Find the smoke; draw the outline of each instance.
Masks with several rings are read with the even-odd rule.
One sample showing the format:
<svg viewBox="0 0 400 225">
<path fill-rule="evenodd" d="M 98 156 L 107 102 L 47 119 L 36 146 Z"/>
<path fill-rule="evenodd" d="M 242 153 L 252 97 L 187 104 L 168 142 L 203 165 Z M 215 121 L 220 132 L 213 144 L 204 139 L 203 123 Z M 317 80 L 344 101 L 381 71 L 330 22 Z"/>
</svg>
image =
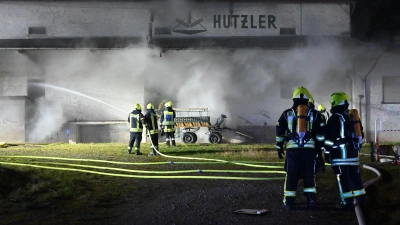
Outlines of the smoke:
<svg viewBox="0 0 400 225">
<path fill-rule="evenodd" d="M 53 132 L 58 132 L 62 127 L 66 120 L 63 113 L 63 108 L 61 104 L 57 102 L 51 102 L 47 100 L 43 97 L 37 99 L 33 105 L 32 104 L 33 110 L 32 108 L 33 115 L 28 117 L 29 118 L 28 123 L 30 123 L 30 130 L 27 137 L 27 142 L 39 142 L 48 141 L 49 138 L 55 138 L 51 136 Z"/>
<path fill-rule="evenodd" d="M 54 89 L 46 88 L 45 98 L 37 102 L 37 113 L 31 123 L 35 124 L 29 137 L 30 140 L 42 140 L 50 132 L 59 130 L 65 121 L 126 120 L 127 114 L 135 103 L 146 104 L 150 102 L 157 106 L 162 100 L 172 100 L 175 108 L 209 108 L 212 124 L 222 114 L 227 115 L 226 125 L 234 129 L 237 125 L 273 126 L 283 110 L 291 106 L 291 95 L 295 87 L 302 85 L 309 89 L 317 104 L 321 102 L 327 105 L 330 94 L 336 91 L 349 91 L 348 86 L 343 90 L 338 89 L 351 68 L 347 54 L 336 43 L 320 43 L 320 44 L 292 50 L 252 50 L 248 49 L 238 50 L 195 50 L 167 51 L 159 58 L 160 49 L 152 49 L 135 46 L 124 50 L 90 51 L 83 50 L 69 51 L 61 50 L 30 52 L 29 57 L 34 60 L 24 70 L 33 72 L 27 74 L 28 79 L 39 78 L 45 83 L 78 92 L 115 106 L 113 107 L 80 96 Z"/>
</svg>

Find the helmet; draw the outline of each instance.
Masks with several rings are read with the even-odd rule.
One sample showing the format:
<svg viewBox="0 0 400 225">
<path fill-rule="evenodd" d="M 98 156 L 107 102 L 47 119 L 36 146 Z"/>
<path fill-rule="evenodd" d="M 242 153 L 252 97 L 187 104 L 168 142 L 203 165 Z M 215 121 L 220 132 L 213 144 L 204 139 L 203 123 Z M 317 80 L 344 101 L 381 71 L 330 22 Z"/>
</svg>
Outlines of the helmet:
<svg viewBox="0 0 400 225">
<path fill-rule="evenodd" d="M 310 95 L 309 101 L 307 102 L 314 104 L 314 100 L 312 96 Z"/>
<path fill-rule="evenodd" d="M 348 95 L 343 92 L 336 92 L 331 95 L 331 99 L 330 102 L 333 108 L 334 107 L 340 105 L 349 104 L 348 102 L 349 100 Z"/>
<path fill-rule="evenodd" d="M 150 102 L 147 106 L 147 109 L 154 109 L 154 105 L 151 103 Z"/>
<path fill-rule="evenodd" d="M 166 102 L 164 106 L 167 107 L 172 107 L 172 103 L 173 102 L 169 101 L 167 102 Z"/>
<path fill-rule="evenodd" d="M 324 111 L 325 110 L 325 106 L 323 104 L 319 104 L 318 107 L 318 111 Z"/>
<path fill-rule="evenodd" d="M 137 110 L 141 110 L 141 105 L 137 103 L 137 104 L 134 105 L 134 109 Z"/>
<path fill-rule="evenodd" d="M 292 97 L 293 99 L 296 98 L 300 98 L 309 99 L 310 97 L 311 96 L 306 88 L 302 86 L 301 86 L 297 88 L 296 88 L 293 93 Z"/>
</svg>

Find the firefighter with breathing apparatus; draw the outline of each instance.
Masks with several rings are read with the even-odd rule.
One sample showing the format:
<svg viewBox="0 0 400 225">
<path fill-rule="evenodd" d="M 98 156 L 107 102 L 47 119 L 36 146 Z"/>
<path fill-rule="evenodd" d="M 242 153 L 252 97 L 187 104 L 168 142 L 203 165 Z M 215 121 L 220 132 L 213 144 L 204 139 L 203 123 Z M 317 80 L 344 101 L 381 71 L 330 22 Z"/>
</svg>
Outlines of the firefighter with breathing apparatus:
<svg viewBox="0 0 400 225">
<path fill-rule="evenodd" d="M 174 119 L 176 118 L 176 114 L 175 110 L 172 109 L 172 103 L 173 102 L 169 101 L 164 104 L 165 108 L 161 115 L 160 120 L 161 125 L 166 137 L 166 144 L 168 148 L 170 145 L 170 140 L 172 145 L 172 146 L 176 146 L 175 137 L 175 124 Z"/>
<path fill-rule="evenodd" d="M 319 104 L 318 106 L 318 110 L 326 123 L 327 123 L 328 119 L 329 119 L 330 115 L 326 110 L 325 106 L 323 104 Z"/>
<path fill-rule="evenodd" d="M 362 206 L 366 206 L 366 194 L 361 177 L 359 169 L 359 152 L 362 146 L 362 142 L 364 137 L 362 125 L 358 113 L 357 109 L 348 109 L 349 105 L 349 98 L 344 92 L 336 92 L 331 95 L 331 115 L 328 120 L 327 125 L 327 129 L 325 141 L 325 158 L 326 162 L 330 163 L 337 180 L 341 201 L 335 205 L 336 207 L 342 209 L 350 209 L 354 208 L 354 198 Z"/>
<path fill-rule="evenodd" d="M 293 210 L 296 197 L 296 191 L 299 179 L 302 178 L 304 182 L 304 187 L 303 192 L 307 199 L 307 209 L 314 209 L 316 206 L 315 198 L 316 190 L 314 170 L 316 156 L 315 152 L 316 142 L 324 142 L 325 124 L 317 111 L 308 107 L 310 96 L 309 91 L 301 85 L 294 90 L 292 97 L 293 101 L 293 106 L 283 112 L 278 121 L 276 127 L 276 145 L 279 158 L 283 158 L 284 152 L 283 146 L 285 141 L 287 142 L 286 147 L 286 156 L 285 167 L 286 175 L 284 189 L 284 204 L 287 210 Z"/>
<path fill-rule="evenodd" d="M 133 146 L 135 143 L 135 155 L 143 155 L 140 151 L 140 146 L 142 138 L 143 126 L 147 126 L 146 125 L 143 114 L 141 112 L 141 105 L 139 104 L 135 104 L 134 106 L 134 110 L 130 113 L 128 117 L 128 121 L 130 125 L 130 137 L 128 145 L 127 153 L 130 154 Z"/>
<path fill-rule="evenodd" d="M 158 147 L 158 117 L 155 111 L 154 110 L 154 105 L 151 103 L 150 102 L 147 106 L 147 112 L 144 116 L 145 122 L 147 125 L 146 127 L 148 131 L 151 142 L 151 150 L 152 150 L 149 156 L 153 156 L 157 155 Z"/>
<path fill-rule="evenodd" d="M 315 171 L 316 172 L 320 171 L 325 172 L 325 162 L 323 156 L 322 158 L 323 146 L 323 142 L 316 142 L 315 145 L 316 162 L 316 166 Z M 310 96 L 308 103 L 309 108 L 314 109 L 315 109 L 315 102 L 313 96 Z M 326 125 L 326 122 L 327 121 L 323 120 L 325 123 Z M 319 116 L 323 116 L 320 114 L 319 112 Z"/>
</svg>

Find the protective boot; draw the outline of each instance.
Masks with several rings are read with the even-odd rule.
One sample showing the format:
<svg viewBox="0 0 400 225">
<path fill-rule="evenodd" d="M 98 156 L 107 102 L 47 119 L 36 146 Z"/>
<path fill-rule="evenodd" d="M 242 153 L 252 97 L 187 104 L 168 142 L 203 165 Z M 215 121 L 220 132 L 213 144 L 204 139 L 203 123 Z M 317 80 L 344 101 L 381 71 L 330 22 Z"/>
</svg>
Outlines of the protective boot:
<svg viewBox="0 0 400 225">
<path fill-rule="evenodd" d="M 344 203 L 343 201 L 336 203 L 336 208 L 343 210 L 350 210 L 354 209 L 354 205 L 353 204 L 354 198 L 350 197 L 352 198 L 346 198 Z"/>
<path fill-rule="evenodd" d="M 172 140 L 172 146 L 174 146 L 175 148 L 176 144 L 175 140 Z"/>
<path fill-rule="evenodd" d="M 135 150 L 135 155 L 141 155 L 143 154 L 139 151 L 141 150 Z"/>
<path fill-rule="evenodd" d="M 127 154 L 131 154 L 131 147 L 128 147 L 127 150 Z"/>
<path fill-rule="evenodd" d="M 292 197 L 286 196 L 284 200 L 285 208 L 288 211 L 294 210 L 295 197 Z"/>
<path fill-rule="evenodd" d="M 141 153 L 139 148 L 137 147 L 135 147 L 135 155 L 142 155 L 142 153 Z"/>
<path fill-rule="evenodd" d="M 153 149 L 155 148 L 151 148 L 152 150 L 152 152 L 147 155 L 150 156 L 156 156 L 157 154 L 155 150 Z"/>
<path fill-rule="evenodd" d="M 166 141 L 166 146 L 169 147 L 170 147 L 170 141 Z"/>
</svg>

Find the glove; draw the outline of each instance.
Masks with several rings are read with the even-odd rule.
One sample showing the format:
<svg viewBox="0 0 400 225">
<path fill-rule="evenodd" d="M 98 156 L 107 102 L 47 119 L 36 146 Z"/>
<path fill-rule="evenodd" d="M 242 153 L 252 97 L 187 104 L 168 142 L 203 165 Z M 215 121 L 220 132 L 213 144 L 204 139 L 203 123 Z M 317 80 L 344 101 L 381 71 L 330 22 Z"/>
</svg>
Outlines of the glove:
<svg viewBox="0 0 400 225">
<path fill-rule="evenodd" d="M 282 159 L 283 159 L 283 156 L 281 155 L 285 155 L 285 154 L 283 150 L 283 142 L 276 142 L 277 152 L 279 158 Z"/>
<path fill-rule="evenodd" d="M 331 158 L 330 154 L 324 154 L 324 159 L 326 163 L 331 164 Z"/>
</svg>

